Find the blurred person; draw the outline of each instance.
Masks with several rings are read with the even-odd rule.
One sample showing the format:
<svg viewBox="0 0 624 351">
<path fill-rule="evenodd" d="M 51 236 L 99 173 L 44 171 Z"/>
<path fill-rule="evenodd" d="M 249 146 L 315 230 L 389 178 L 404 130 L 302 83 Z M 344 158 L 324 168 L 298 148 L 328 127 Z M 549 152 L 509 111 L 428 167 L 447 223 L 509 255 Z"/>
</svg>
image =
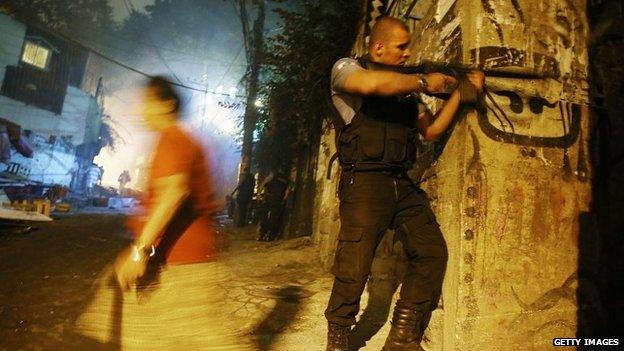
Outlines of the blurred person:
<svg viewBox="0 0 624 351">
<path fill-rule="evenodd" d="M 180 100 L 172 86 L 161 76 L 149 80 L 144 91 L 143 119 L 147 128 L 160 134 L 150 169 L 144 203 L 145 216 L 132 220 L 131 227 L 134 233 L 134 240 L 129 248 L 120 253 L 113 266 L 100 281 L 99 290 L 90 307 L 77 322 L 78 328 L 85 334 L 103 342 L 118 344 L 130 349 L 155 350 L 184 349 L 246 350 L 245 341 L 236 324 L 229 326 L 223 323 L 227 309 L 224 304 L 225 292 L 222 286 L 232 279 L 228 270 L 215 262 L 216 254 L 212 216 L 219 206 L 215 200 L 207 160 L 199 143 L 184 131 L 178 120 Z M 118 282 L 117 289 L 110 286 L 111 280 Z M 106 305 L 106 299 L 114 301 Z"/>
<path fill-rule="evenodd" d="M 152 131 L 160 133 L 148 177 L 146 196 L 144 200 L 146 207 L 146 216 L 138 223 L 134 222 L 135 240 L 132 249 L 133 255 L 120 257 L 117 273 L 121 287 L 127 287 L 139 278 L 147 263 L 144 254 L 158 251 L 157 259 L 169 263 L 189 263 L 207 261 L 214 255 L 212 241 L 213 237 L 212 216 L 217 207 L 214 196 L 206 159 L 200 144 L 191 137 L 178 123 L 179 98 L 167 81 L 159 77 L 150 80 L 145 91 L 145 103 L 143 116 L 146 127 Z M 128 170 L 121 173 L 126 175 L 129 180 Z"/>
</svg>

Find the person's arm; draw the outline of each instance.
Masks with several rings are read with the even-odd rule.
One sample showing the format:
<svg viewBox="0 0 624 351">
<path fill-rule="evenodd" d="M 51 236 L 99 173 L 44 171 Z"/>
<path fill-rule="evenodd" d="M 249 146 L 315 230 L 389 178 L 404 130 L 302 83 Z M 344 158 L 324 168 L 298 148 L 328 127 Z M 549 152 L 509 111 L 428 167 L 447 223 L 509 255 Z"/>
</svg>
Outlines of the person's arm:
<svg viewBox="0 0 624 351">
<path fill-rule="evenodd" d="M 366 70 L 362 69 L 353 72 L 345 79 L 343 87 L 343 92 L 361 95 L 395 96 L 414 92 L 431 94 L 442 93 L 451 91 L 457 84 L 456 78 L 439 73 L 419 74 L 405 74 L 388 71 L 380 71 Z"/>
<path fill-rule="evenodd" d="M 426 111 L 419 114 L 417 122 L 417 126 L 420 133 L 426 141 L 436 141 L 447 129 L 452 121 L 454 116 L 460 105 L 460 94 L 456 89 L 439 112 L 434 117 L 430 112 Z"/>
<path fill-rule="evenodd" d="M 149 247 L 156 244 L 163 233 L 166 227 L 182 204 L 190 194 L 190 178 L 188 174 L 182 173 L 172 175 L 156 179 L 154 183 L 155 191 L 155 206 L 149 215 L 142 231 L 135 241 L 137 246 L 142 247 Z"/>
<path fill-rule="evenodd" d="M 453 119 L 461 103 L 461 96 L 459 90 L 455 90 L 440 111 L 433 116 L 427 111 L 420 113 L 417 120 L 417 126 L 419 131 L 426 141 L 436 141 L 447 130 Z M 485 76 L 481 71 L 473 71 L 467 74 L 468 80 L 474 85 L 478 92 L 482 92 L 483 90 Z"/>
<path fill-rule="evenodd" d="M 154 187 L 155 197 L 154 202 L 156 205 L 148 216 L 147 220 L 142 230 L 129 250 L 122 252 L 115 263 L 115 268 L 117 280 L 121 288 L 125 290 L 127 289 L 146 273 L 147 264 L 151 251 L 163 233 L 167 225 L 171 220 L 185 199 L 189 196 L 190 192 L 189 176 L 185 173 L 180 173 L 159 178 L 154 181 Z"/>
</svg>

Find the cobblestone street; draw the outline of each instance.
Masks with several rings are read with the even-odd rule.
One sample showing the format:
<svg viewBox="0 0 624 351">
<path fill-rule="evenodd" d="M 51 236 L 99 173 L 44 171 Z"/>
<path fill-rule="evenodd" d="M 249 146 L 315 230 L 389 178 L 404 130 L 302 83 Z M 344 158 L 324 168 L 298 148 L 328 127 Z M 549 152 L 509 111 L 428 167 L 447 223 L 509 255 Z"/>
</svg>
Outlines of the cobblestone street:
<svg viewBox="0 0 624 351">
<path fill-rule="evenodd" d="M 0 350 L 103 350 L 146 349 L 127 340 L 132 334 L 124 333 L 132 321 L 132 317 L 121 326 L 117 336 L 108 339 L 93 337 L 76 326 L 89 307 L 101 305 L 98 288 L 113 259 L 129 240 L 123 233 L 124 216 L 117 214 L 93 214 L 71 216 L 38 226 L 37 230 L 21 233 L 4 229 L 0 237 L 0 271 L 2 275 L 0 290 Z M 230 348 L 216 348 L 205 344 L 205 350 L 323 350 L 325 345 L 326 322 L 322 314 L 331 288 L 332 276 L 320 270 L 315 251 L 308 238 L 269 243 L 254 241 L 255 231 L 252 227 L 234 231 L 226 226 L 225 231 L 229 230 L 230 244 L 225 254 L 213 267 L 198 265 L 192 275 L 202 275 L 201 270 L 212 269 L 229 272 L 228 278 L 211 284 L 205 296 L 225 296 L 216 303 L 219 313 L 218 330 L 236 330 L 236 345 L 226 345 Z M 362 350 L 378 350 L 388 327 L 388 323 Z M 176 341 L 176 346 L 163 346 L 159 349 L 189 349 Z M 169 334 L 176 334 L 176 325 L 166 325 Z M 208 335 L 213 327 L 205 325 L 199 327 L 198 332 L 206 328 Z M 182 293 L 179 301 L 185 300 Z M 156 311 L 155 320 L 160 317 Z"/>
</svg>

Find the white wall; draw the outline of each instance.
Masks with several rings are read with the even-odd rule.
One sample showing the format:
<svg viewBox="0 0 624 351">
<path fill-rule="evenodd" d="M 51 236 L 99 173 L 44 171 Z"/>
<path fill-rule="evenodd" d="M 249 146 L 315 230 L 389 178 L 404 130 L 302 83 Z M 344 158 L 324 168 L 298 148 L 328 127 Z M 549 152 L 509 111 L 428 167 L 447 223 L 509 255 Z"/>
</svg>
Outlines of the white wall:
<svg viewBox="0 0 624 351">
<path fill-rule="evenodd" d="M 20 125 L 23 129 L 31 130 L 35 133 L 48 137 L 53 134 L 58 137 L 65 136 L 71 136 L 72 143 L 75 145 L 83 144 L 89 115 L 94 113 L 90 108 L 92 97 L 87 93 L 75 87 L 68 86 L 61 116 L 25 103 L 0 95 L 0 117 L 14 122 Z"/>
<path fill-rule="evenodd" d="M 33 145 L 35 150 L 32 158 L 26 158 L 12 149 L 11 162 L 19 163 L 23 169 L 28 170 L 28 175 L 24 174 L 29 180 L 41 182 L 45 184 L 57 184 L 65 186 L 69 186 L 71 181 L 72 175 L 71 171 L 75 160 L 75 150 L 66 150 L 58 145 L 42 144 L 37 145 Z"/>
<path fill-rule="evenodd" d="M 19 61 L 26 29 L 25 25 L 12 19 L 4 14 L 0 14 L 0 40 L 0 82 L 4 81 L 5 69 L 6 65 L 16 65 Z"/>
</svg>

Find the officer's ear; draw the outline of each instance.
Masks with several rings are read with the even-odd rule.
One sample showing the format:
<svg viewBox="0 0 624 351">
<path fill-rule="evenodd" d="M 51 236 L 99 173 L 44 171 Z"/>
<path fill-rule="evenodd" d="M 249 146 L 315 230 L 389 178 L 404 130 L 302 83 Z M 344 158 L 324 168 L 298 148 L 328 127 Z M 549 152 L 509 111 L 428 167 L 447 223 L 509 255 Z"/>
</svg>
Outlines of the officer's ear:
<svg viewBox="0 0 624 351">
<path fill-rule="evenodd" d="M 370 50 L 369 50 L 372 56 L 373 55 L 375 57 L 380 57 L 382 56 L 385 49 L 385 47 L 383 43 L 379 42 L 374 42 L 376 43 L 373 43 Z"/>
</svg>

